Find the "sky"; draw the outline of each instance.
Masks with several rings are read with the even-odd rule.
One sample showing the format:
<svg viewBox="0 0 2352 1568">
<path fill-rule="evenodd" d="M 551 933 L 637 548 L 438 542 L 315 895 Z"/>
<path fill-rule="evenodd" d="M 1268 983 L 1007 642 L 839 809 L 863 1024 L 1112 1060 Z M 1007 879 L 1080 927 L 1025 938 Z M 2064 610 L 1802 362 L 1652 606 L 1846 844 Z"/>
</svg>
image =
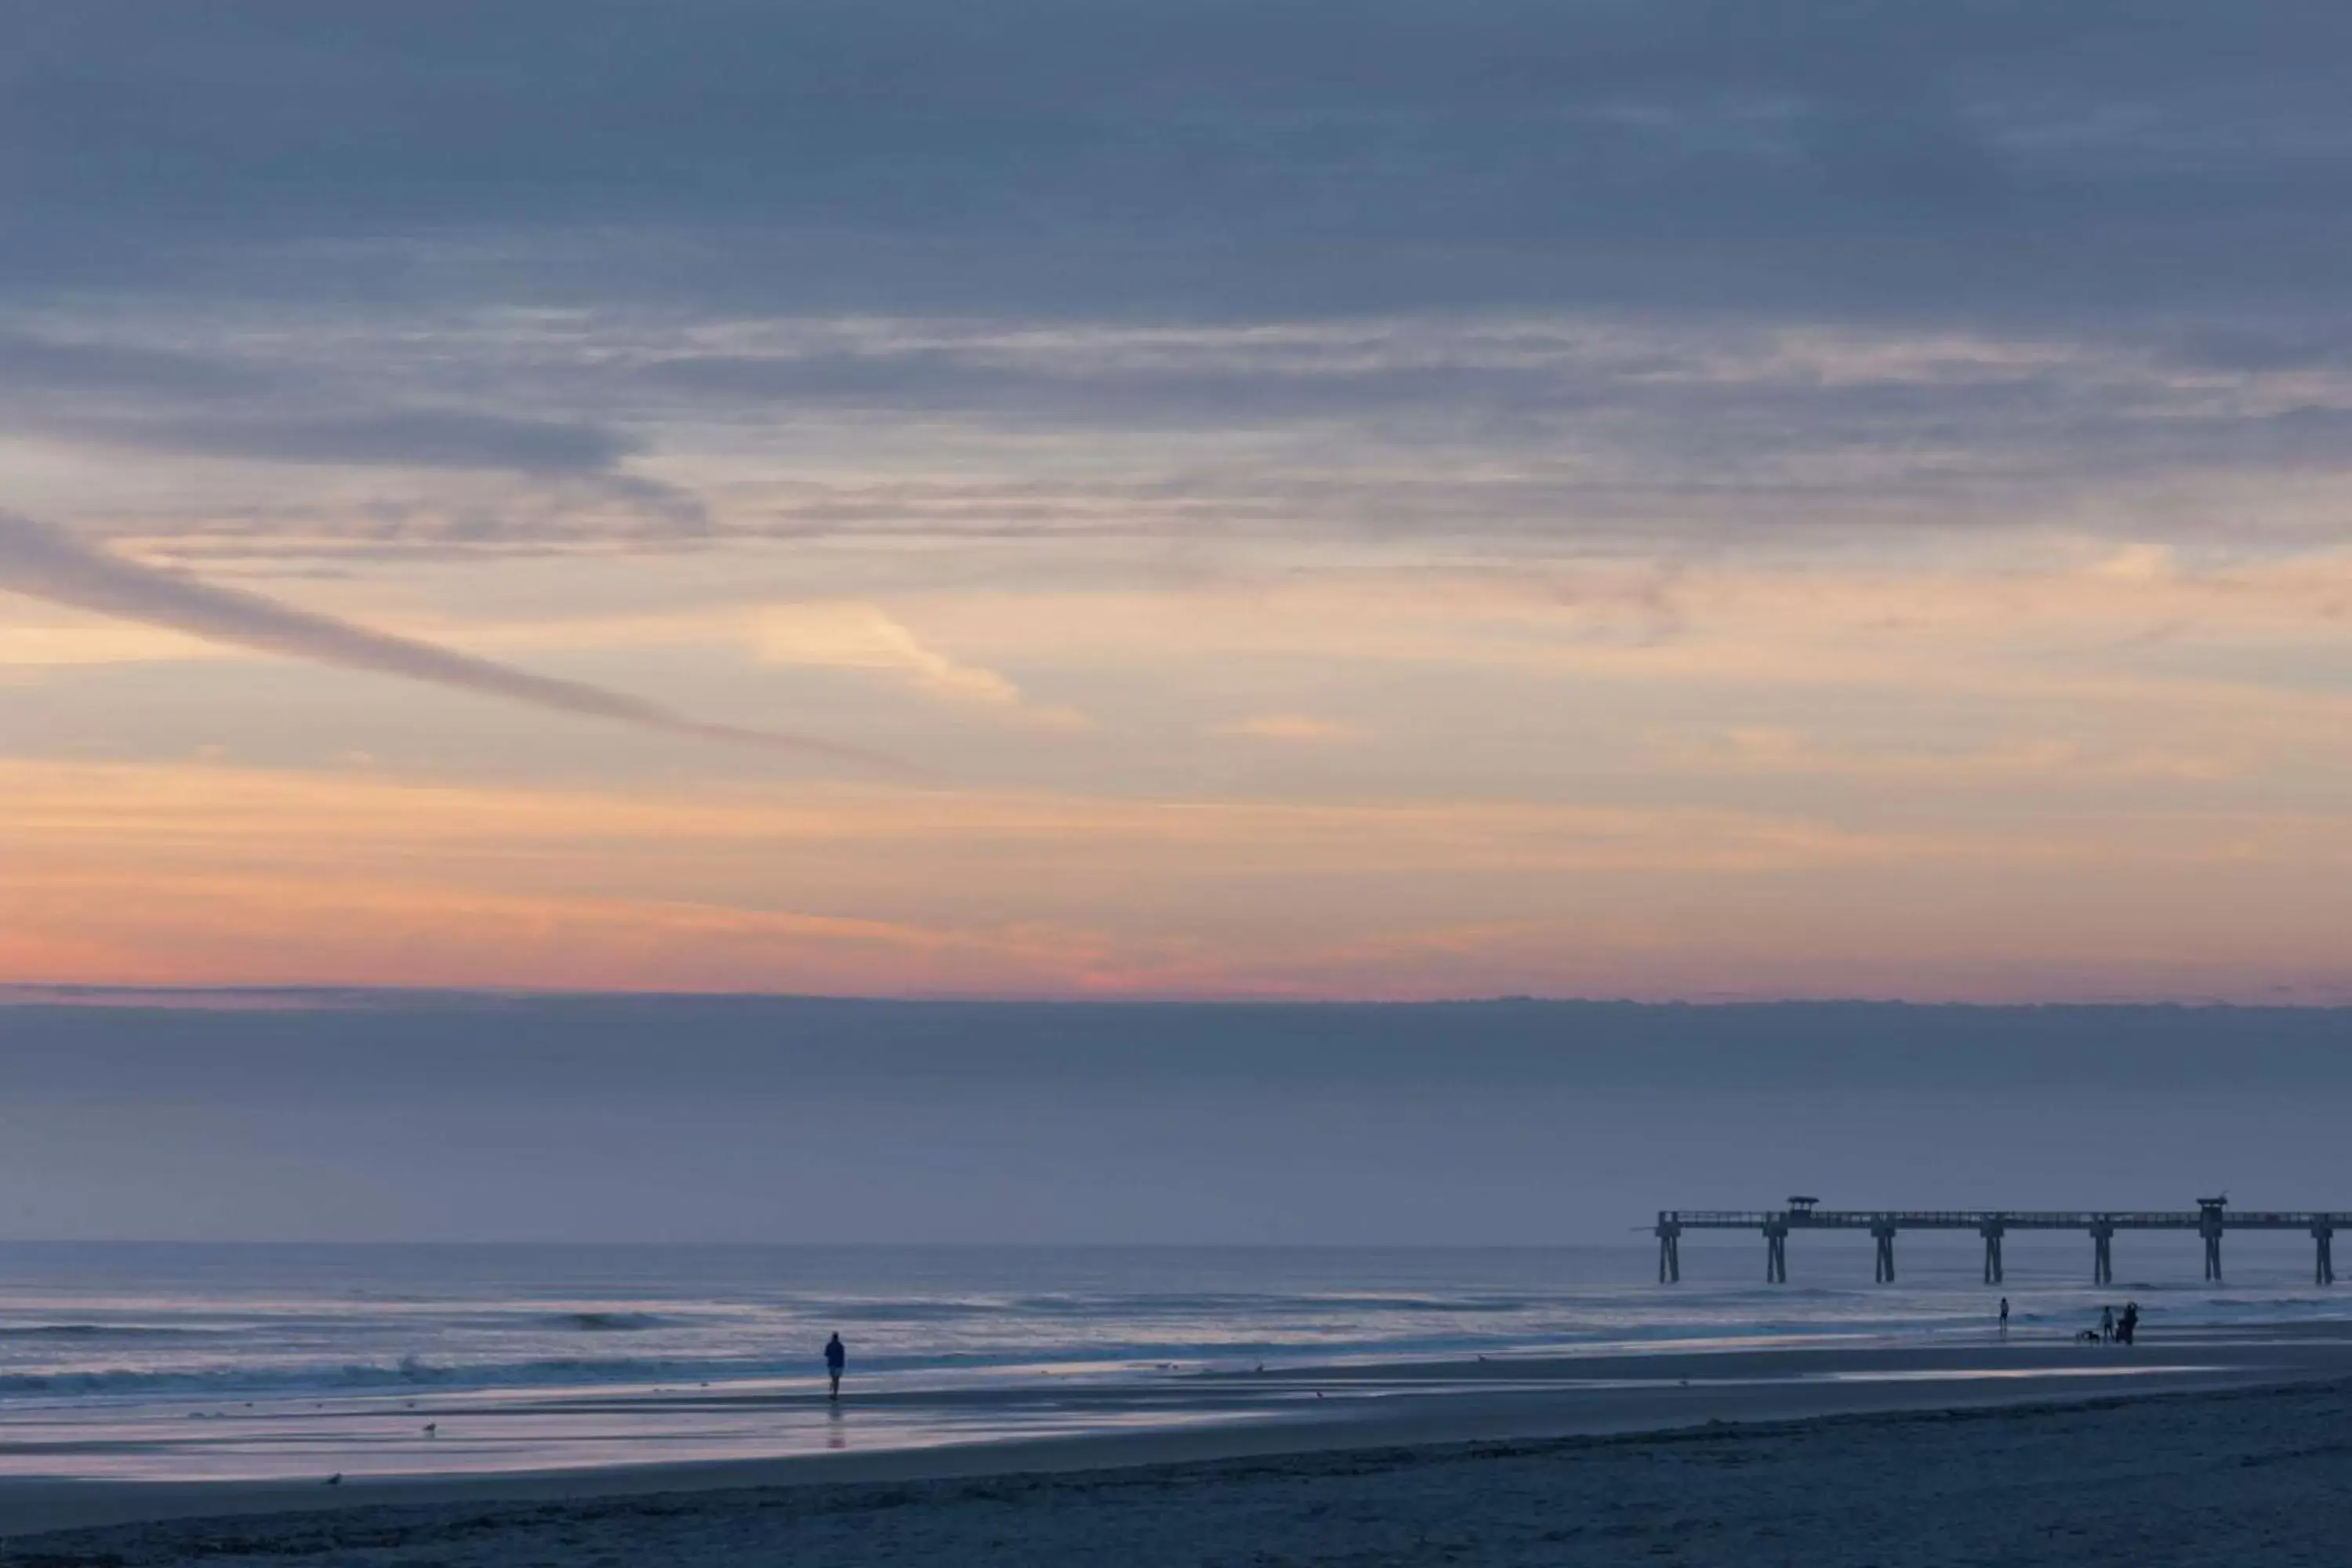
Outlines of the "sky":
<svg viewBox="0 0 2352 1568">
<path fill-rule="evenodd" d="M 2352 113 L 2341 89 L 2352 11 L 2311 4 L 1514 0 L 1332 5 L 1109 0 L 402 4 L 0 0 L 0 985 L 395 987 L 1051 998 L 1853 997 L 1977 1001 L 2352 1003 Z"/>
</svg>

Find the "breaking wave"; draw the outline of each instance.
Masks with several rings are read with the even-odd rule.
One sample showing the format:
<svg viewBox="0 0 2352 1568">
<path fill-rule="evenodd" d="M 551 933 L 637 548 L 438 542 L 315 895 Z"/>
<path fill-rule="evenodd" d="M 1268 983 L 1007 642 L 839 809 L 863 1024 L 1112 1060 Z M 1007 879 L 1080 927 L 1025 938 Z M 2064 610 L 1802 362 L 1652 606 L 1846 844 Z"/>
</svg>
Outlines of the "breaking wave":
<svg viewBox="0 0 2352 1568">
<path fill-rule="evenodd" d="M 149 1342 L 205 1337 L 208 1331 L 161 1326 L 66 1322 L 42 1324 L 0 1325 L 0 1341 L 50 1341 L 78 1342 L 115 1340 Z"/>
<path fill-rule="evenodd" d="M 579 1311 L 557 1314 L 546 1321 L 550 1326 L 586 1332 L 625 1332 L 640 1331 L 667 1326 L 669 1321 L 656 1314 L 627 1311 Z"/>
<path fill-rule="evenodd" d="M 245 1367 L 141 1369 L 124 1368 L 0 1374 L 0 1396 L 215 1396 L 364 1394 L 404 1389 L 677 1383 L 808 1373 L 807 1357 L 790 1364 L 698 1360 L 562 1358 L 505 1363 L 439 1363 L 411 1355 L 394 1362 Z"/>
</svg>

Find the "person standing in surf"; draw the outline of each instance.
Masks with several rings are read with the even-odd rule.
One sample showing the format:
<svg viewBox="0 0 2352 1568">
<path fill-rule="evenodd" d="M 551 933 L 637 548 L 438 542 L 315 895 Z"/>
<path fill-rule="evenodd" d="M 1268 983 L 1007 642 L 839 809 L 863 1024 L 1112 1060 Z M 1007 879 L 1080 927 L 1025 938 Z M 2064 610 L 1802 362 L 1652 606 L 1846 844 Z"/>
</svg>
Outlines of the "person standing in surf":
<svg viewBox="0 0 2352 1568">
<path fill-rule="evenodd" d="M 837 1331 L 831 1335 L 824 1348 L 824 1358 L 829 1375 L 831 1398 L 838 1400 L 841 1381 L 845 1364 L 845 1348 Z"/>
</svg>

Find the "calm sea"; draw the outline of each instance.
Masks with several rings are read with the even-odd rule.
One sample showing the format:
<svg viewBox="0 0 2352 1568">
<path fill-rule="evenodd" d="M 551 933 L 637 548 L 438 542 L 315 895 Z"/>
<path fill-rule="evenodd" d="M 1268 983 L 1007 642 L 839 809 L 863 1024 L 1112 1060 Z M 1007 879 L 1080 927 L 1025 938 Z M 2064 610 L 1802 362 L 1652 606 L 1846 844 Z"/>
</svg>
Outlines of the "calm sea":
<svg viewBox="0 0 2352 1568">
<path fill-rule="evenodd" d="M 995 1438 L 1212 1416 L 1166 1395 L 1201 1370 L 1819 1339 L 1983 1334 L 1994 1306 L 1969 1239 L 1905 1238 L 1900 1285 L 1872 1286 L 1867 1237 L 1800 1237 L 1789 1287 L 1764 1286 L 1760 1241 L 1731 1236 L 1685 1240 L 1683 1284 L 1660 1287 L 1650 1245 L 1535 1249 L 908 1248 L 0 1244 L 0 1474 L 187 1478 L 522 1468 Z M 2081 1237 L 2011 1237 L 2008 1285 L 2019 1332 L 2056 1331 L 2090 1321 L 2103 1300 L 2139 1300 L 2152 1325 L 2305 1321 L 2347 1315 L 2352 1300 L 2312 1287 L 2306 1241 L 2233 1237 L 2228 1286 L 2200 1286 L 2193 1236 L 2119 1241 L 2117 1286 L 2094 1293 Z M 837 1411 L 822 1400 L 822 1342 L 837 1330 L 849 1345 L 851 1402 Z"/>
</svg>

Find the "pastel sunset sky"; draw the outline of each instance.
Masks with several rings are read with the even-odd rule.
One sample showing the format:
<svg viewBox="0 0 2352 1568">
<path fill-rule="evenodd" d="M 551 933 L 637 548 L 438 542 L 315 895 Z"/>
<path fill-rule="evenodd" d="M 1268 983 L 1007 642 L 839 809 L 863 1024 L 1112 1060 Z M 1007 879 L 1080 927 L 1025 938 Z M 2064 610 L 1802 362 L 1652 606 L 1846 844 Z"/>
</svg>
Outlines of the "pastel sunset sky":
<svg viewBox="0 0 2352 1568">
<path fill-rule="evenodd" d="M 857 4 L 140 5 L 0 3 L 0 985 L 362 984 L 951 995 L 2352 1000 L 2352 117 L 2342 88 L 2352 9 L 2273 6 L 1642 3 L 1265 5 L 858 0 Z"/>
</svg>

